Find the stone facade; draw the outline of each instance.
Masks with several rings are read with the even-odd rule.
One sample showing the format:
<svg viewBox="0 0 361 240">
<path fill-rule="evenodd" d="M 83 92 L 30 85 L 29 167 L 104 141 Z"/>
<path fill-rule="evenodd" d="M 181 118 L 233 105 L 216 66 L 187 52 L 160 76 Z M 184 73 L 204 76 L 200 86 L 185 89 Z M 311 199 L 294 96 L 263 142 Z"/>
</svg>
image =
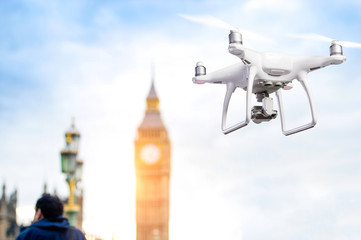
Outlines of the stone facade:
<svg viewBox="0 0 361 240">
<path fill-rule="evenodd" d="M 12 193 L 8 199 L 7 200 L 6 193 L 6 189 L 5 184 L 3 185 L 2 196 L 0 202 L 0 240 L 14 240 L 18 234 L 19 232 L 19 228 L 16 221 L 16 217 L 17 197 L 17 192 L 16 190 Z"/>
</svg>

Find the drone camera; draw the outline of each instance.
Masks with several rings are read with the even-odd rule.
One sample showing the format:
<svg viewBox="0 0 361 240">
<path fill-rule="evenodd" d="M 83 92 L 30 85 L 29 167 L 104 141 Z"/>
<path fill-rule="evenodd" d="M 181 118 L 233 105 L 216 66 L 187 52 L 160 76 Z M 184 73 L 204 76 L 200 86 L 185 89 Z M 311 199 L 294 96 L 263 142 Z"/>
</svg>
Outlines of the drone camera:
<svg viewBox="0 0 361 240">
<path fill-rule="evenodd" d="M 330 56 L 337 55 L 343 55 L 343 52 L 342 47 L 339 43 L 338 41 L 332 41 L 332 43 L 330 47 Z"/>
<path fill-rule="evenodd" d="M 276 118 L 277 116 L 277 111 L 273 109 L 273 99 L 268 96 L 270 95 L 266 92 L 261 92 L 263 93 L 258 93 L 256 94 L 257 100 L 258 102 L 262 102 L 262 106 L 254 106 L 251 111 L 252 111 L 252 115 L 251 118 L 254 122 L 258 124 L 262 122 L 269 121 Z"/>
<path fill-rule="evenodd" d="M 229 36 L 229 41 L 230 45 L 232 43 L 236 43 L 243 44 L 242 37 L 241 33 L 240 33 L 237 31 L 235 31 L 231 30 Z"/>
<path fill-rule="evenodd" d="M 272 110 L 272 113 L 270 114 L 267 113 L 263 107 L 264 106 L 254 106 L 252 109 L 252 114 L 251 118 L 254 123 L 258 124 L 263 122 L 267 122 L 271 120 L 276 118 L 277 116 L 277 112 L 276 110 Z"/>
<path fill-rule="evenodd" d="M 207 75 L 206 74 L 206 69 L 203 64 L 202 62 L 198 62 L 195 68 L 195 76 Z"/>
</svg>

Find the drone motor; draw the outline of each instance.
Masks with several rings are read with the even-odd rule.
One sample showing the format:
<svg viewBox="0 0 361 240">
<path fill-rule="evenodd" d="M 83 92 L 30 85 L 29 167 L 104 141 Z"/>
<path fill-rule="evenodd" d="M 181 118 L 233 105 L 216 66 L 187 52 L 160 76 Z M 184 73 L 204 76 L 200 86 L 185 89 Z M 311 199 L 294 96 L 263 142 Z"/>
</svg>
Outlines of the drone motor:
<svg viewBox="0 0 361 240">
<path fill-rule="evenodd" d="M 231 30 L 229 36 L 229 41 L 230 45 L 232 43 L 236 43 L 243 44 L 242 37 L 241 33 L 239 31 L 235 31 Z"/>
<path fill-rule="evenodd" d="M 197 62 L 195 69 L 195 76 L 207 75 L 206 74 L 206 69 L 203 64 L 202 62 Z"/>
<path fill-rule="evenodd" d="M 337 55 L 343 55 L 343 52 L 342 47 L 339 43 L 339 42 L 335 40 L 333 41 L 332 42 L 330 48 L 330 56 Z"/>
</svg>

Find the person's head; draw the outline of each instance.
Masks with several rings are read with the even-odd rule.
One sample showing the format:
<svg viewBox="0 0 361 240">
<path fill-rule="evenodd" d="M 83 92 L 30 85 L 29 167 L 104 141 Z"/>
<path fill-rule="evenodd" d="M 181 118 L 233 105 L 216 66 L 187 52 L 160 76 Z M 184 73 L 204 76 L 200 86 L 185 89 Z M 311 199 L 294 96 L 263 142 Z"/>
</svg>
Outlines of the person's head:
<svg viewBox="0 0 361 240">
<path fill-rule="evenodd" d="M 37 200 L 35 208 L 36 212 L 36 214 L 40 213 L 42 215 L 39 220 L 43 217 L 46 218 L 53 218 L 58 217 L 63 215 L 63 204 L 61 200 L 56 196 L 53 196 L 49 194 L 43 194 L 42 197 Z"/>
</svg>

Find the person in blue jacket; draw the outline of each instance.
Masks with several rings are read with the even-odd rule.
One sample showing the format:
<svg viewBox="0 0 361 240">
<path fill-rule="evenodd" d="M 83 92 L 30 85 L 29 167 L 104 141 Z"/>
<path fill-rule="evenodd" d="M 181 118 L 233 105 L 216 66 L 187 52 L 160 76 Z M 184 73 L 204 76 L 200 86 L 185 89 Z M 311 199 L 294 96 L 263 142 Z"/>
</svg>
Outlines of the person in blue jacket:
<svg viewBox="0 0 361 240">
<path fill-rule="evenodd" d="M 64 207 L 62 202 L 57 196 L 53 196 L 49 194 L 43 194 L 43 196 L 37 200 L 35 209 L 36 211 L 32 225 L 22 230 L 21 233 L 17 236 L 16 240 L 80 240 L 86 240 L 85 236 L 80 230 L 76 228 L 71 226 L 66 218 L 62 216 Z"/>
</svg>

